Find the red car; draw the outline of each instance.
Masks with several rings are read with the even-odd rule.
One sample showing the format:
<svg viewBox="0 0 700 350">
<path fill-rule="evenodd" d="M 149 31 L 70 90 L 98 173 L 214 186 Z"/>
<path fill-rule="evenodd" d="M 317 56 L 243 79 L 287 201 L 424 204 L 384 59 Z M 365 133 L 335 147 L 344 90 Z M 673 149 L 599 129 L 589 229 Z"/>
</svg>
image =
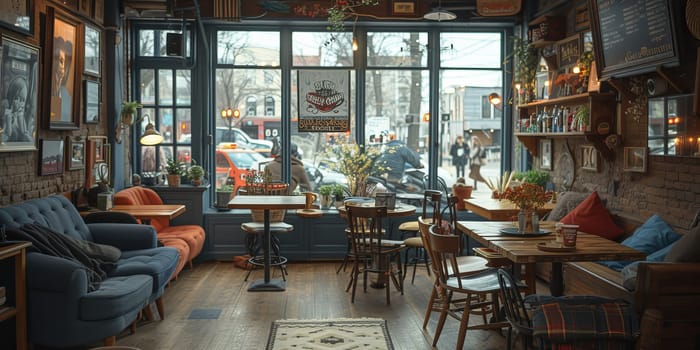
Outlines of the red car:
<svg viewBox="0 0 700 350">
<path fill-rule="evenodd" d="M 255 151 L 247 149 L 236 148 L 235 144 L 223 145 L 217 148 L 215 157 L 216 175 L 216 185 L 217 187 L 225 183 L 230 177 L 234 182 L 234 194 L 245 182 L 245 178 L 255 166 L 266 159 L 263 155 Z"/>
</svg>

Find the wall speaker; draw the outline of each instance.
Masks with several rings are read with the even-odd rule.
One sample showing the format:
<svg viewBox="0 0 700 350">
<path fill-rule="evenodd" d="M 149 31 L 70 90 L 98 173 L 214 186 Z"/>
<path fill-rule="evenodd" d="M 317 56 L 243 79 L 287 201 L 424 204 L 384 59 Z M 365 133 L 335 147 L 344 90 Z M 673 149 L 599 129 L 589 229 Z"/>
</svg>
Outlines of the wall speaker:
<svg viewBox="0 0 700 350">
<path fill-rule="evenodd" d="M 651 96 L 657 96 L 662 95 L 666 93 L 668 88 L 668 83 L 662 78 L 655 77 L 653 78 L 649 78 L 646 83 L 648 95 Z"/>
<path fill-rule="evenodd" d="M 183 35 L 179 33 L 166 33 L 166 52 L 168 56 L 180 56 L 180 57 L 184 56 L 183 51 L 183 45 L 182 43 Z"/>
</svg>

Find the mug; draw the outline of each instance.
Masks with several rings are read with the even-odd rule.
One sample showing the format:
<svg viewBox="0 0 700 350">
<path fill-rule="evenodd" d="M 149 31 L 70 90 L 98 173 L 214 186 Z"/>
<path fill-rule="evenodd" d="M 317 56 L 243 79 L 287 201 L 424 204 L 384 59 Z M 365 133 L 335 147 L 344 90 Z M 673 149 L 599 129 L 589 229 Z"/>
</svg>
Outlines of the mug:
<svg viewBox="0 0 700 350">
<path fill-rule="evenodd" d="M 313 203 L 318 197 L 318 195 L 312 192 L 303 192 L 303 193 L 305 196 L 305 209 L 312 209 L 313 207 Z"/>
<path fill-rule="evenodd" d="M 575 247 L 576 245 L 577 231 L 579 227 L 579 225 L 573 224 L 564 224 L 563 226 L 562 224 L 563 240 L 563 245 L 567 247 Z"/>
<path fill-rule="evenodd" d="M 557 222 L 555 225 L 555 239 L 556 243 L 561 244 L 563 244 L 563 226 L 564 224 L 560 222 Z"/>
</svg>

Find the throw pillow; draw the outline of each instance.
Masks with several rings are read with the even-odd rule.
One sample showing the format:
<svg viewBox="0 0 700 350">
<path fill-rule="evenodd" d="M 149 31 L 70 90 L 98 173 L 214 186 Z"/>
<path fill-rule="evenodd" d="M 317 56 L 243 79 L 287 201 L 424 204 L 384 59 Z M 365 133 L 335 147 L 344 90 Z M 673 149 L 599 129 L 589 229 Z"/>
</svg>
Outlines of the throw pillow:
<svg viewBox="0 0 700 350">
<path fill-rule="evenodd" d="M 561 222 L 567 224 L 579 224 L 579 231 L 597 235 L 609 239 L 614 240 L 624 233 L 624 230 L 615 224 L 611 216 L 605 207 L 597 193 L 594 191 L 572 211 L 568 213 L 565 217 L 561 219 Z"/>
<path fill-rule="evenodd" d="M 643 252 L 647 254 L 647 261 L 662 261 L 671 248 L 670 247 L 673 243 L 681 237 L 681 235 L 673 231 L 671 227 L 659 216 L 655 214 L 645 221 L 643 225 L 636 229 L 633 235 L 624 240 L 621 244 L 626 246 Z M 628 265 L 633 261 L 604 261 L 599 263 L 618 271 Z"/>
<path fill-rule="evenodd" d="M 547 220 L 552 221 L 558 221 L 562 219 L 565 215 L 573 210 L 588 196 L 586 193 L 578 192 L 573 192 L 569 191 L 558 195 L 557 201 L 554 207 L 547 216 Z"/>
<path fill-rule="evenodd" d="M 677 241 L 666 256 L 664 261 L 671 262 L 700 262 L 700 225 L 697 225 Z"/>
</svg>

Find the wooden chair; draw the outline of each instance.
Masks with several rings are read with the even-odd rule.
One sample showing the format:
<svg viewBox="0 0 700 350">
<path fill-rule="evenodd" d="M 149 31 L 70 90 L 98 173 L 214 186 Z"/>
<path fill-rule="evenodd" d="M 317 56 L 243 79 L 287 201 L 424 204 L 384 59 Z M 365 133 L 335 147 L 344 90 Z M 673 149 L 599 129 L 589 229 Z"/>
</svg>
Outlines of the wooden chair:
<svg viewBox="0 0 700 350">
<path fill-rule="evenodd" d="M 440 310 L 440 316 L 436 329 L 432 346 L 436 345 L 448 314 L 461 320 L 457 342 L 457 349 L 463 349 L 467 329 L 499 329 L 510 326 L 508 322 L 497 321 L 498 317 L 500 288 L 495 268 L 463 276 L 457 259 L 461 250 L 460 237 L 452 234 L 442 234 L 440 225 L 432 224 L 429 229 L 430 248 L 435 259 L 433 264 L 436 268 L 440 288 L 444 290 L 443 304 Z M 481 313 L 484 317 L 484 324 L 474 325 L 469 326 L 469 317 L 472 312 Z M 455 299 L 455 294 L 464 296 L 463 306 L 459 311 L 451 307 Z M 494 322 L 486 323 L 486 313 L 492 314 Z"/>
<path fill-rule="evenodd" d="M 402 241 L 398 241 L 383 239 L 382 219 L 387 217 L 387 207 L 365 207 L 346 205 L 347 217 L 350 231 L 351 257 L 353 264 L 350 280 L 345 291 L 352 289 L 351 302 L 354 303 L 358 277 L 362 272 L 363 278 L 363 286 L 365 293 L 367 289 L 367 273 L 377 273 L 381 284 L 383 276 L 388 276 L 391 281 L 385 281 L 386 298 L 387 304 L 390 304 L 390 285 L 392 281 L 403 296 L 403 283 L 400 252 L 405 246 Z"/>
<path fill-rule="evenodd" d="M 523 341 L 524 348 L 529 348 L 532 342 L 533 331 L 532 322 L 530 318 L 528 310 L 526 307 L 521 294 L 522 286 L 516 282 L 510 273 L 503 269 L 498 269 L 498 280 L 503 301 L 503 307 L 506 319 L 509 323 L 507 338 L 507 345 L 509 350 L 513 348 L 512 334 L 513 330 Z"/>
<path fill-rule="evenodd" d="M 421 236 L 418 221 L 403 222 L 398 228 L 402 233 L 402 237 L 407 248 L 404 255 L 404 280 L 408 270 L 408 265 L 413 265 L 413 270 L 411 284 L 414 284 L 416 269 L 418 263 L 424 263 L 429 277 L 431 274 L 431 270 L 429 266 L 430 262 L 429 256 L 425 248 L 423 240 Z M 440 191 L 432 190 L 426 190 L 423 195 L 421 216 L 425 218 L 427 214 L 428 203 L 432 203 L 431 198 L 436 195 L 441 195 Z M 439 211 L 439 202 L 438 204 L 438 208 L 432 208 Z M 405 239 L 406 235 L 410 235 L 411 237 Z M 411 251 L 413 251 L 414 255 L 410 255 Z"/>
<path fill-rule="evenodd" d="M 288 273 L 286 268 L 287 258 L 281 255 L 278 235 L 290 232 L 294 229 L 293 225 L 283 222 L 287 210 L 282 209 L 278 210 L 270 210 L 271 253 L 271 266 L 278 266 L 284 281 Z M 264 210 L 251 210 L 252 222 L 246 222 L 241 225 L 242 230 L 248 234 L 246 238 L 246 244 L 248 251 L 251 256 L 248 261 L 252 265 L 258 267 L 264 266 L 264 256 L 259 254 L 262 249 L 262 245 L 260 237 L 264 234 Z M 287 195 L 288 184 L 277 183 L 273 183 L 269 186 L 262 186 L 248 189 L 245 195 Z M 249 269 L 244 280 L 247 281 L 253 269 Z"/>
</svg>

